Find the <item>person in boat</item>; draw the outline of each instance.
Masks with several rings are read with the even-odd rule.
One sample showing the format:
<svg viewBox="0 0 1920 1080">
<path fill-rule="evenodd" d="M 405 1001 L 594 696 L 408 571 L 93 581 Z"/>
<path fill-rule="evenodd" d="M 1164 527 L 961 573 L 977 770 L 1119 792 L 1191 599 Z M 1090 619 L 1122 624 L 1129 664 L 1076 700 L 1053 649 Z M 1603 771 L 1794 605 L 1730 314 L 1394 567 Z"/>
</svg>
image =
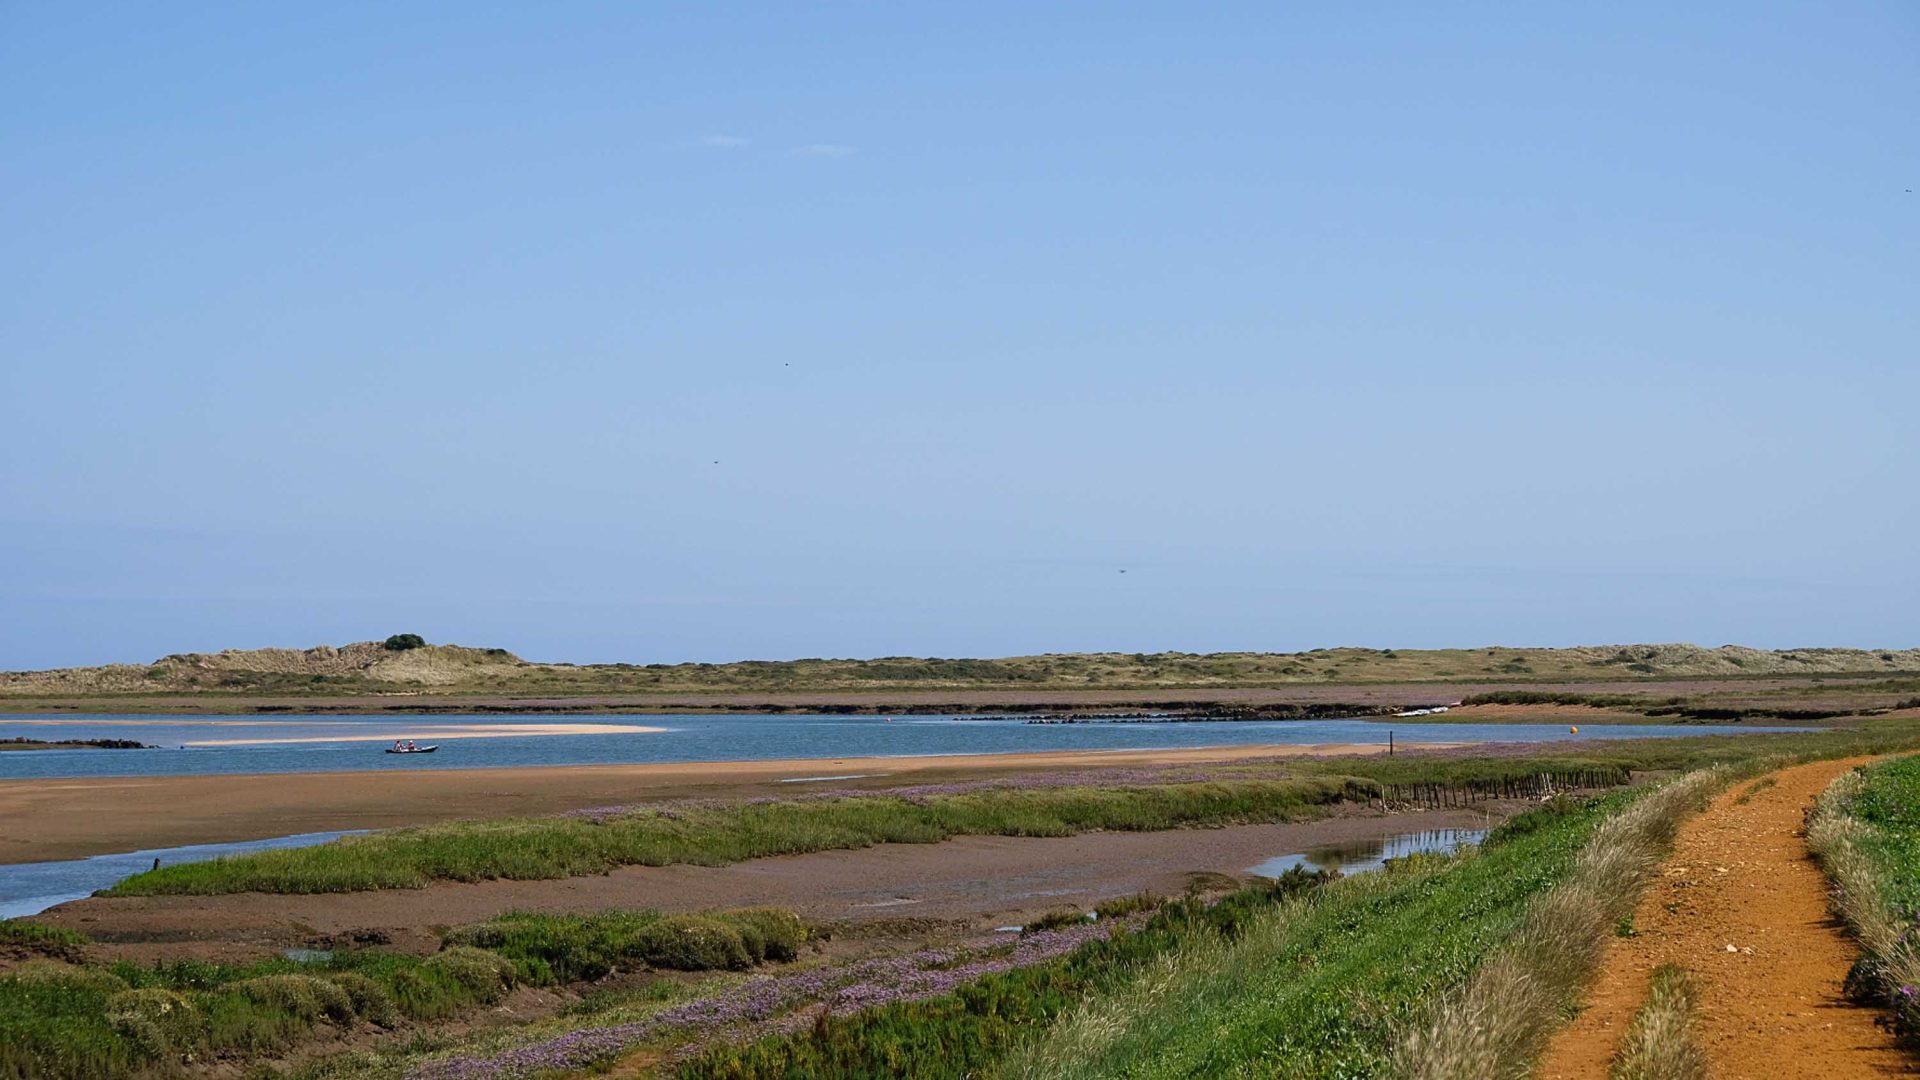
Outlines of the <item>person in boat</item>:
<svg viewBox="0 0 1920 1080">
<path fill-rule="evenodd" d="M 412 740 L 407 740 L 406 742 L 405 749 L 410 752 L 413 752 L 418 750 L 417 744 Z"/>
<path fill-rule="evenodd" d="M 396 740 L 393 746 L 393 750 L 396 752 L 402 752 L 405 748 L 405 743 L 401 740 Z"/>
</svg>

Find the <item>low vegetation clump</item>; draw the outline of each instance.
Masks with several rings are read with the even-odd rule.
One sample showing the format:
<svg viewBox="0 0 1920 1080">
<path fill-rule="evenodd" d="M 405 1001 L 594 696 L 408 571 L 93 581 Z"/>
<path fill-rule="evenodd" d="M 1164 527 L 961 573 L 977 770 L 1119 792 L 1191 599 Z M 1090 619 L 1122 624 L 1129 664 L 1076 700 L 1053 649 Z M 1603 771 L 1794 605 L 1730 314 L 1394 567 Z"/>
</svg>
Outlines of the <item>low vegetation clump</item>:
<svg viewBox="0 0 1920 1080">
<path fill-rule="evenodd" d="M 1706 1056 L 1694 1033 L 1696 994 L 1684 968 L 1669 963 L 1654 970 L 1646 1000 L 1635 1014 L 1609 1073 L 1609 1080 L 1704 1080 L 1707 1074 Z"/>
<path fill-rule="evenodd" d="M 612 816 L 574 815 L 461 823 L 348 837 L 327 844 L 172 866 L 133 876 L 106 891 L 108 895 L 214 894 L 238 892 L 315 893 L 422 887 L 433 881 L 532 880 L 600 873 L 625 865 L 721 865 L 761 856 L 864 847 L 886 842 L 929 843 L 960 835 L 1064 836 L 1098 829 L 1140 831 L 1295 819 L 1331 802 L 1370 798 L 1377 789 L 1366 781 L 1335 775 L 1236 779 L 1125 788 L 1079 787 L 1033 790 L 989 790 L 927 798 L 858 797 L 625 810 Z"/>
<path fill-rule="evenodd" d="M 326 963 L 310 964 L 279 960 L 239 967 L 190 961 L 146 967 L 122 963 L 106 967 L 31 961 L 0 975 L 0 1077 L 51 1080 L 97 1080 L 176 1069 L 179 1065 L 216 1059 L 245 1059 L 280 1050 L 321 1024 L 345 1028 L 360 1020 L 387 1027 L 404 1018 L 423 1020 L 444 1018 L 472 1005 L 498 999 L 513 971 L 505 959 L 485 953 L 497 970 L 491 986 L 437 956 L 425 959 L 370 952 L 339 954 Z"/>
<path fill-rule="evenodd" d="M 212 1060 L 242 1061 L 277 1052 L 319 1026 L 347 1029 L 361 1023 L 389 1029 L 405 1021 L 440 1021 L 477 1006 L 496 1004 L 520 984 L 550 985 L 596 978 L 621 965 L 697 970 L 740 969 L 765 960 L 793 959 L 806 931 L 796 916 L 780 909 L 750 909 L 701 917 L 618 912 L 579 916 L 510 915 L 452 933 L 443 950 L 424 958 L 376 950 L 341 951 L 315 961 L 274 960 L 239 966 L 187 960 L 150 966 L 77 964 L 43 957 L 26 960 L 0 975 L 0 1080 L 107 1080 Z M 15 936 L 81 947 L 60 933 L 36 934 L 25 924 L 1 924 Z"/>
<path fill-rule="evenodd" d="M 1908 1044 L 1920 1043 L 1920 920 L 1913 915 L 1920 900 L 1920 757 L 1907 757 L 1847 773 L 1835 781 L 1818 799 L 1808 821 L 1807 842 L 1832 881 L 1831 905 L 1861 944 L 1862 954 L 1848 975 L 1845 986 L 1850 998 L 1888 1010 L 1893 1030 Z"/>
<path fill-rule="evenodd" d="M 12 956 L 32 956 L 49 957 L 76 963 L 84 958 L 87 940 L 83 935 L 68 929 L 48 926 L 22 920 L 0 919 L 0 958 Z"/>
<path fill-rule="evenodd" d="M 511 961 L 520 979 L 537 985 L 598 980 L 616 971 L 649 968 L 681 970 L 740 970 L 768 961 L 792 961 L 809 935 L 806 926 L 792 912 L 774 908 L 758 908 L 704 915 L 664 916 L 656 912 L 613 911 L 587 915 L 513 913 L 450 932 L 448 942 L 480 948 Z"/>
</svg>

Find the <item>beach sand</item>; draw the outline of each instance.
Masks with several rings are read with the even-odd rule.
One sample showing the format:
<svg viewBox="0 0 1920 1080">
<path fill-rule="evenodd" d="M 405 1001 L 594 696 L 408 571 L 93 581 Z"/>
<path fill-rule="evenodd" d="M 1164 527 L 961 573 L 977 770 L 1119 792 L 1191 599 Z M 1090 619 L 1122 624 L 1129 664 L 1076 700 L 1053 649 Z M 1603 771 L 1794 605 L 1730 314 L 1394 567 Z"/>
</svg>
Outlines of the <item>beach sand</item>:
<svg viewBox="0 0 1920 1080">
<path fill-rule="evenodd" d="M 1099 752 L 1071 751 L 953 756 L 871 757 L 447 770 L 393 769 L 355 772 L 0 780 L 0 863 L 33 862 L 192 844 L 237 841 L 323 831 L 384 828 L 456 820 L 559 812 L 579 808 L 674 797 L 797 794 L 814 785 L 793 780 L 832 778 L 837 787 L 891 786 L 1065 768 L 1208 762 L 1270 756 L 1319 756 L 1381 753 L 1385 747 L 1368 744 L 1280 745 Z"/>
</svg>

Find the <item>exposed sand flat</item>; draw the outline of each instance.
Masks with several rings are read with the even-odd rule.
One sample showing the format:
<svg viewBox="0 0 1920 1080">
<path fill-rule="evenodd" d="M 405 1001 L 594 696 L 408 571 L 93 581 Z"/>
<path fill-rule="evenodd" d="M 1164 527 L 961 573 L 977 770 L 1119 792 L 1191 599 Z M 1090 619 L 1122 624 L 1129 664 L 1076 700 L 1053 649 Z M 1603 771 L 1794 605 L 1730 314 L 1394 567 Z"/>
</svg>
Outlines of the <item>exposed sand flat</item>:
<svg viewBox="0 0 1920 1080">
<path fill-rule="evenodd" d="M 204 747 L 247 745 L 271 745 L 367 741 L 386 742 L 405 739 L 450 740 L 533 736 L 659 733 L 670 729 L 654 726 L 607 724 L 573 723 L 569 724 L 534 724 L 447 726 L 430 725 L 399 729 L 388 732 L 278 738 L 195 740 L 183 742 L 183 746 Z"/>
<path fill-rule="evenodd" d="M 55 719 L 8 719 L 4 722 L 9 726 L 92 726 L 238 727 L 251 728 L 281 726 L 309 728 L 336 728 L 357 734 L 323 737 L 188 743 L 187 745 L 231 745 L 284 742 L 356 741 L 364 739 L 391 739 L 426 732 L 442 738 L 471 738 L 554 735 L 638 733 L 656 733 L 670 729 L 654 726 L 626 724 L 566 722 L 474 725 L 421 723 L 407 728 L 400 734 L 362 734 L 370 725 L 352 721 L 304 720 L 129 719 L 125 718 Z"/>
<path fill-rule="evenodd" d="M 478 769 L 401 769 L 324 773 L 0 780 L 0 864 L 41 861 L 191 844 L 257 839 L 308 832 L 394 827 L 451 820 L 541 813 L 669 797 L 795 793 L 789 779 L 860 774 L 847 787 L 887 786 L 1063 768 L 1219 761 L 1276 755 L 1318 756 L 1385 752 L 1384 746 L 1359 744 L 1280 745 L 1095 752 L 1076 751 L 952 756 L 884 757 Z"/>
</svg>

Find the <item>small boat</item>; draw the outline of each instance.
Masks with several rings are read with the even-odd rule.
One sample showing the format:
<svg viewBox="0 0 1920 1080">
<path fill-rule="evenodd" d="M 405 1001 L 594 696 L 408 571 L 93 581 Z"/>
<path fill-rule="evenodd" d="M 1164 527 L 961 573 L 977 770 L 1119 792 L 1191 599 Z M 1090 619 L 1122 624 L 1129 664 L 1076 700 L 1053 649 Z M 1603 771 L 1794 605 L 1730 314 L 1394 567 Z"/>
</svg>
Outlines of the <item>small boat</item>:
<svg viewBox="0 0 1920 1080">
<path fill-rule="evenodd" d="M 438 744 L 404 748 L 398 748 L 392 747 L 386 748 L 385 752 L 391 754 L 413 754 L 432 753 L 438 749 Z"/>
</svg>

